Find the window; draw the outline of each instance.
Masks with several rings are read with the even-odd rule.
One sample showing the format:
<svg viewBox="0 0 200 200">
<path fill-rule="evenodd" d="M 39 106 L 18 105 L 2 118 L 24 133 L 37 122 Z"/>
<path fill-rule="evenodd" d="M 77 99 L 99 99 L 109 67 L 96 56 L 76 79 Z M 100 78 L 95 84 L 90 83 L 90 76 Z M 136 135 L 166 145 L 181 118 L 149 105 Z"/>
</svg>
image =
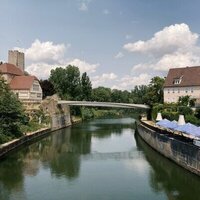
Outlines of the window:
<svg viewBox="0 0 200 200">
<path fill-rule="evenodd" d="M 28 93 L 26 92 L 20 92 L 19 95 L 21 97 L 27 97 L 28 95 Z"/>
<path fill-rule="evenodd" d="M 182 77 L 184 76 L 182 76 L 178 78 L 174 78 L 173 83 L 174 84 L 176 85 L 181 83 Z"/>
<path fill-rule="evenodd" d="M 36 97 L 36 93 L 31 92 L 31 98 L 32 98 Z"/>
<path fill-rule="evenodd" d="M 178 93 L 180 93 L 180 89 L 178 89 Z"/>
<path fill-rule="evenodd" d="M 39 85 L 33 84 L 33 91 L 39 91 Z"/>
<path fill-rule="evenodd" d="M 170 89 L 168 89 L 168 93 L 170 93 Z"/>
<path fill-rule="evenodd" d="M 191 88 L 191 93 L 193 93 L 193 88 Z"/>
<path fill-rule="evenodd" d="M 37 93 L 37 97 L 40 98 L 41 97 L 41 93 Z"/>
</svg>

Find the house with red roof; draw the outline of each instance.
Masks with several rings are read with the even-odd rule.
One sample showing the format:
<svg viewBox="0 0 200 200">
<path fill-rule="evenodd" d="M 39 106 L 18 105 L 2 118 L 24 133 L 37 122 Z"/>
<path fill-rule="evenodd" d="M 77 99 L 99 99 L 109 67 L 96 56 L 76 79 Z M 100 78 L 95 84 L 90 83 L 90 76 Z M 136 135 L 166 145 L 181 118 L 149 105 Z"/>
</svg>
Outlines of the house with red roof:
<svg viewBox="0 0 200 200">
<path fill-rule="evenodd" d="M 164 87 L 164 102 L 168 103 L 172 103 L 172 102 L 176 103 L 181 96 L 190 96 L 190 98 L 196 99 L 198 102 L 200 99 L 200 66 L 195 66 L 195 67 L 175 68 L 170 69 L 167 76 L 165 80 Z"/>
<path fill-rule="evenodd" d="M 17 66 L 18 64 L 5 63 L 0 65 L 0 73 L 4 78 L 9 85 L 11 90 L 18 96 L 18 98 L 24 102 L 38 102 L 42 100 L 42 90 L 38 79 L 34 76 L 29 75 L 25 75 L 24 70 L 23 72 L 23 67 L 19 66 Z M 18 51 L 15 52 L 18 53 Z M 21 51 L 20 54 L 21 56 Z"/>
</svg>

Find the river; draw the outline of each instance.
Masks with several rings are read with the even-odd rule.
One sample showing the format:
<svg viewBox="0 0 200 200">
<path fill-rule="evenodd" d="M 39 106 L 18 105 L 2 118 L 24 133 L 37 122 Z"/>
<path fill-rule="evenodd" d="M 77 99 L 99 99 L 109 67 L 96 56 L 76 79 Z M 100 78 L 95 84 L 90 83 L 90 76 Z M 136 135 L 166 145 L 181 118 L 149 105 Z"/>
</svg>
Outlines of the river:
<svg viewBox="0 0 200 200">
<path fill-rule="evenodd" d="M 134 120 L 130 118 L 114 119 L 95 120 L 76 125 L 54 132 L 30 145 L 25 146 L 14 153 L 12 153 L 0 161 L 0 200 L 19 200 L 23 199 L 32 200 L 67 200 L 65 199 L 74 200 L 134 200 L 166 200 L 196 200 L 200 199 L 200 178 L 190 173 L 163 157 L 152 149 L 138 137 L 134 130 Z"/>
</svg>

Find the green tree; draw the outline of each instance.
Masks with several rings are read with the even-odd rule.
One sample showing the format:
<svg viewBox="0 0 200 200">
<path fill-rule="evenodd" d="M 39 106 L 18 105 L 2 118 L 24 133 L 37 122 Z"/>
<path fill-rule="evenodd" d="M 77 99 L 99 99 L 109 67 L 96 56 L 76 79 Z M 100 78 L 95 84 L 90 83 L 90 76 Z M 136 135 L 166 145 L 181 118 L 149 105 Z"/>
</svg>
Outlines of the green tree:
<svg viewBox="0 0 200 200">
<path fill-rule="evenodd" d="M 130 97 L 132 101 L 130 102 L 132 103 L 136 103 L 140 104 L 147 103 L 147 97 L 146 95 L 148 91 L 148 86 L 144 85 L 138 85 L 140 86 L 135 86 L 135 87 L 131 92 Z"/>
<path fill-rule="evenodd" d="M 40 80 L 40 84 L 43 92 L 43 98 L 46 98 L 47 96 L 51 96 L 56 93 L 56 92 L 52 83 L 48 80 Z"/>
<path fill-rule="evenodd" d="M 129 103 L 130 101 L 129 97 L 130 99 L 130 92 L 126 91 L 128 90 L 123 90 L 125 91 L 122 91 L 122 95 L 121 102 L 124 103 Z"/>
<path fill-rule="evenodd" d="M 89 77 L 86 72 L 84 72 L 81 77 L 81 91 L 82 95 L 81 100 L 91 100 L 92 90 L 92 85 L 90 80 Z"/>
<path fill-rule="evenodd" d="M 94 88 L 92 91 L 92 99 L 93 101 L 106 102 L 110 102 L 111 100 L 111 89 L 109 88 L 101 87 L 97 87 L 99 88 Z"/>
<path fill-rule="evenodd" d="M 53 84 L 56 91 L 62 98 L 70 100 L 80 100 L 81 98 L 81 91 L 80 76 L 80 72 L 78 67 L 72 66 L 70 65 L 65 68 L 56 68 L 55 70 L 51 70 L 50 78 L 49 79 L 52 84 Z"/>
<path fill-rule="evenodd" d="M 152 105 L 156 103 L 163 103 L 163 90 L 164 80 L 165 82 L 164 78 L 162 78 L 157 76 L 152 78 L 149 85 L 148 86 L 148 90 L 144 98 L 146 99 L 146 103 L 150 105 Z"/>
<path fill-rule="evenodd" d="M 6 84 L 4 79 L 0 76 L 0 143 L 2 143 L 7 141 L 13 138 L 21 136 L 22 134 L 20 131 L 20 125 L 24 123 L 25 121 L 25 116 L 21 102 L 19 101 L 14 93 L 10 91 L 8 85 Z"/>
<path fill-rule="evenodd" d="M 187 96 L 183 96 L 179 97 L 178 101 L 178 105 L 183 106 L 188 106 L 189 105 L 190 97 L 189 95 L 185 95 Z"/>
<path fill-rule="evenodd" d="M 122 91 L 117 89 L 113 89 L 111 95 L 111 101 L 114 102 L 118 103 L 122 102 Z"/>
</svg>

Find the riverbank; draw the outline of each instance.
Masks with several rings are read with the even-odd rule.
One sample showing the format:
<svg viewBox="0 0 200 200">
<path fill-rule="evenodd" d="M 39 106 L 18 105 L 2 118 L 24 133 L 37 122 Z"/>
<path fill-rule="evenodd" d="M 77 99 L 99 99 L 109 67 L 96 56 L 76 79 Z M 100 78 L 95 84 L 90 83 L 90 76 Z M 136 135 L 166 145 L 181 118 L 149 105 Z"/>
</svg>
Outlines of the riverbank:
<svg viewBox="0 0 200 200">
<path fill-rule="evenodd" d="M 0 145 L 0 158 L 4 157 L 7 154 L 17 148 L 24 144 L 29 142 L 42 136 L 43 136 L 48 133 L 51 132 L 51 128 L 44 128 L 40 129 L 40 130 L 28 133 L 25 133 L 27 134 L 17 139 L 15 139 L 6 143 Z"/>
<path fill-rule="evenodd" d="M 170 132 L 160 128 L 156 127 L 147 121 L 142 121 L 137 123 L 138 132 L 137 130 L 137 132 L 142 139 L 150 146 L 158 152 L 167 158 L 171 160 L 180 166 L 197 175 L 200 176 L 200 156 L 199 158 L 200 153 L 200 149 L 199 147 L 194 145 L 191 140 L 182 136 L 173 134 Z"/>
<path fill-rule="evenodd" d="M 117 118 L 128 117 L 132 117 L 136 119 L 138 119 L 140 114 L 143 113 L 142 110 L 138 109 L 136 112 L 136 110 L 128 109 L 119 109 L 121 108 L 115 109 L 112 108 L 108 109 L 102 109 L 90 108 L 84 107 L 82 108 L 81 109 L 81 117 L 83 121 L 93 119 L 98 119 L 113 118 L 113 119 Z"/>
<path fill-rule="evenodd" d="M 2 144 L 0 146 L 0 159 L 5 156 L 12 151 L 18 148 L 24 144 L 28 144 L 27 143 L 46 135 L 50 133 L 58 130 L 61 129 L 68 127 L 74 124 L 81 123 L 82 121 L 83 120 L 79 117 L 72 117 L 71 122 L 71 123 L 64 124 L 63 126 L 59 126 L 56 128 L 48 127 L 44 128 L 40 128 L 40 129 L 35 131 L 23 133 L 25 134 L 21 137 Z"/>
</svg>

